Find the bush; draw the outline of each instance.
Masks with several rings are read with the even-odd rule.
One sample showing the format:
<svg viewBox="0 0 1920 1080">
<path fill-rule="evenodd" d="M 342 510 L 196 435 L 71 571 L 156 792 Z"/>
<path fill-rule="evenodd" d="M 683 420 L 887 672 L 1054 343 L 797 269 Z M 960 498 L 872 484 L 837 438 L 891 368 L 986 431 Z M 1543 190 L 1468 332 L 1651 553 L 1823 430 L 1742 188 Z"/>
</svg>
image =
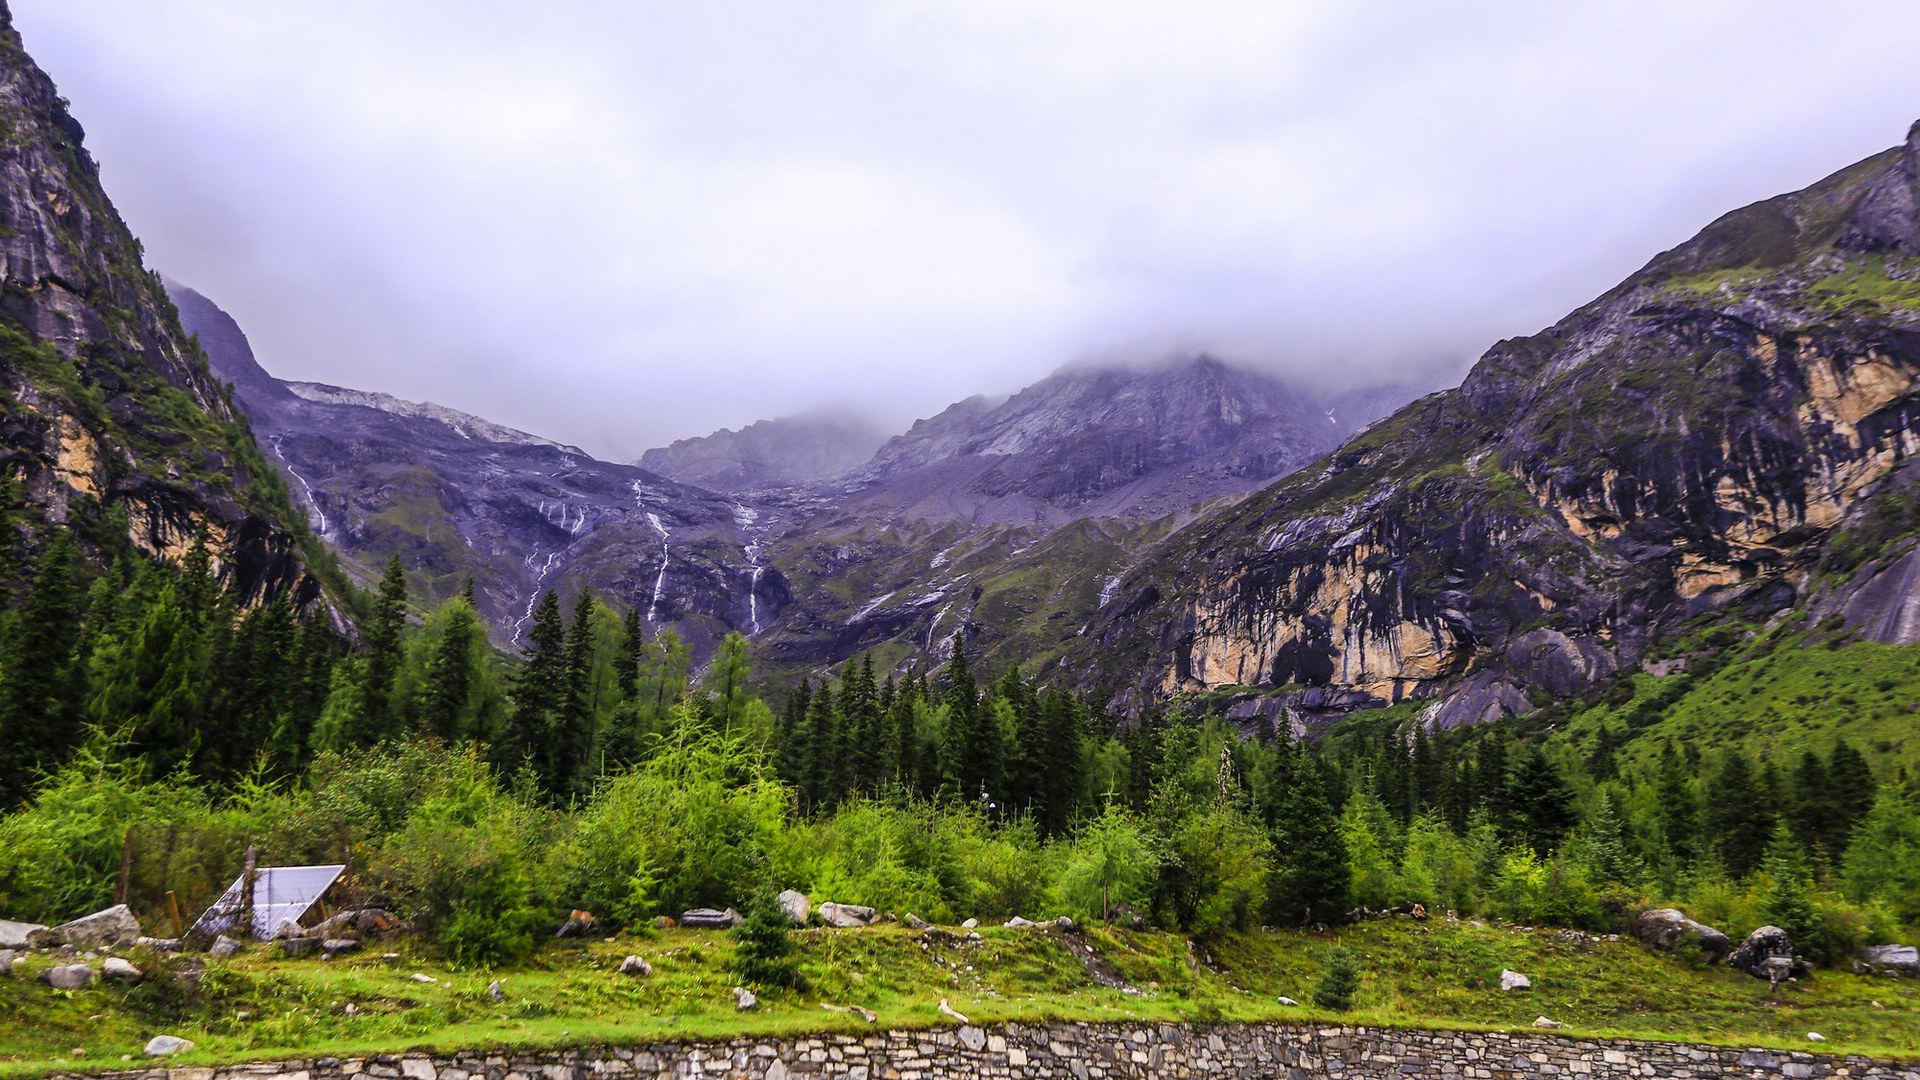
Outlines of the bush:
<svg viewBox="0 0 1920 1080">
<path fill-rule="evenodd" d="M 743 982 L 762 988 L 788 988 L 805 991 L 808 982 L 799 970 L 789 932 L 788 919 L 773 893 L 763 889 L 750 894 L 743 920 L 733 932 L 737 944 L 730 970 Z"/>
<path fill-rule="evenodd" d="M 1352 953 L 1344 947 L 1336 947 L 1331 952 L 1312 993 L 1313 1005 L 1330 1011 L 1343 1012 L 1350 1010 L 1359 986 L 1360 973 L 1358 965 Z"/>
</svg>

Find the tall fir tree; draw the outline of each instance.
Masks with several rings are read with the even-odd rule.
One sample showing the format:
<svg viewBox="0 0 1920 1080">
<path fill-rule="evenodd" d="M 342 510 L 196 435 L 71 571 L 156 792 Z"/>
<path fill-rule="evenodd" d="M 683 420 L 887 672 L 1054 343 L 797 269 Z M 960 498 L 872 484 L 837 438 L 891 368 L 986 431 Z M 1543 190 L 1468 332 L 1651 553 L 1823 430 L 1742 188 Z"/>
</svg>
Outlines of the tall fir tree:
<svg viewBox="0 0 1920 1080">
<path fill-rule="evenodd" d="M 377 591 L 373 611 L 364 629 L 366 726 L 376 739 L 393 734 L 397 715 L 392 698 L 395 678 L 402 662 L 401 637 L 405 624 L 407 589 L 403 563 L 397 553 L 390 558 Z"/>
</svg>

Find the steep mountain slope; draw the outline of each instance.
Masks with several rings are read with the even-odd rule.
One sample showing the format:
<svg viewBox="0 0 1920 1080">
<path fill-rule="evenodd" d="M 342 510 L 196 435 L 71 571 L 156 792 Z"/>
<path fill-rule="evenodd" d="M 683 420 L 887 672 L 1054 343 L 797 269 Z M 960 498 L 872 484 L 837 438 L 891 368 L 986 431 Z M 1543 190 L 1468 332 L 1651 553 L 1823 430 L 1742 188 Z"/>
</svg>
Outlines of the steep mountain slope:
<svg viewBox="0 0 1920 1080">
<path fill-rule="evenodd" d="M 704 654 L 729 629 L 749 630 L 773 616 L 785 598 L 784 583 L 760 559 L 758 542 L 775 519 L 753 506 L 627 465 L 595 460 L 582 451 L 436 405 L 401 401 L 388 395 L 277 380 L 256 361 L 245 335 L 231 317 L 191 288 L 171 283 L 185 326 L 205 344 L 214 374 L 231 382 L 262 443 L 284 466 L 316 532 L 368 575 L 399 553 L 422 596 L 444 599 L 474 577 L 477 599 L 498 644 L 514 644 L 540 591 L 553 586 L 569 597 L 584 588 L 644 612 L 655 626 L 673 625 Z"/>
<path fill-rule="evenodd" d="M 851 412 L 828 411 L 755 422 L 735 432 L 724 428 L 706 436 L 678 440 L 667 447 L 647 450 L 638 463 L 641 467 L 682 482 L 721 491 L 738 492 L 780 486 L 804 485 L 833 479 L 868 461 L 888 436 L 878 425 Z"/>
<path fill-rule="evenodd" d="M 959 403 L 886 443 L 844 490 L 843 502 L 851 508 L 879 508 L 930 521 L 956 519 L 987 523 L 1057 525 L 1083 517 L 1155 518 L 1209 499 L 1256 489 L 1323 453 L 1374 416 L 1266 374 L 1249 371 L 1203 356 L 1152 369 L 1086 368 L 1063 370 L 998 403 L 977 397 Z"/>
<path fill-rule="evenodd" d="M 0 470 L 22 481 L 31 517 L 71 525 L 101 554 L 127 541 L 144 551 L 177 556 L 204 527 L 220 573 L 241 595 L 255 600 L 290 589 L 303 604 L 322 594 L 301 549 L 304 531 L 276 472 L 262 461 L 246 425 L 184 332 L 159 280 L 141 266 L 142 250 L 102 190 L 96 165 L 83 145 L 84 134 L 49 79 L 26 54 L 5 3 L 0 4 L 0 303 Z M 8 547 L 25 538 L 9 529 Z"/>
<path fill-rule="evenodd" d="M 1458 389 L 1424 397 L 1285 481 L 1179 533 L 1121 586 L 1122 595 L 1065 661 L 1075 681 L 1113 686 L 1133 705 L 1177 691 L 1229 687 L 1292 688 L 1273 700 L 1313 707 L 1439 695 L 1424 719 L 1441 727 L 1523 712 L 1639 663 L 1651 636 L 1694 613 L 1728 609 L 1761 618 L 1799 603 L 1838 614 L 1878 640 L 1914 641 L 1911 495 L 1898 495 L 1920 438 L 1920 124 L 1905 142 L 1803 190 L 1732 212 L 1545 332 L 1495 344 Z M 1111 672 L 1146 673 L 1120 687 Z"/>
</svg>

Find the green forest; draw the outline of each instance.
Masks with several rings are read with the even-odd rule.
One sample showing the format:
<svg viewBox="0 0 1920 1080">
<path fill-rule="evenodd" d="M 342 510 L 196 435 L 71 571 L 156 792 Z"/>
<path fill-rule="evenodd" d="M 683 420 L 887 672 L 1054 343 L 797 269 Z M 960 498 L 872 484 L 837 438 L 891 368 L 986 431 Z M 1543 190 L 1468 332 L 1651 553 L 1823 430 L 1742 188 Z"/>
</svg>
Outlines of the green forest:
<svg viewBox="0 0 1920 1080">
<path fill-rule="evenodd" d="M 0 625 L 0 916 L 51 923 L 124 899 L 154 925 L 190 917 L 231 880 L 251 846 L 265 864 L 346 862 L 348 893 L 403 915 L 455 965 L 512 965 L 578 908 L 610 927 L 639 926 L 694 906 L 760 907 L 779 889 L 941 921 L 1060 916 L 1208 936 L 1257 926 L 1341 924 L 1353 911 L 1413 904 L 1485 920 L 1617 932 L 1647 907 L 1672 904 L 1736 937 L 1766 922 L 1785 927 L 1813 961 L 1839 965 L 1866 943 L 1908 939 L 1920 925 L 1920 821 L 1912 785 L 1843 740 L 1777 757 L 1692 741 L 1623 750 L 1626 728 L 1534 722 L 1428 733 L 1406 705 L 1352 715 L 1321 739 L 1297 739 L 1283 727 L 1238 733 L 1196 698 L 1130 721 L 1015 670 L 976 671 L 961 648 L 939 670 L 880 674 L 863 658 L 824 679 L 766 692 L 744 637 L 732 634 L 701 673 L 676 635 L 584 594 L 567 606 L 550 591 L 533 608 L 518 656 L 493 649 L 467 595 L 422 612 L 411 603 L 401 563 L 391 563 L 351 645 L 319 609 L 298 616 L 284 599 L 244 609 L 224 590 L 203 538 L 177 565 L 124 551 L 100 573 L 58 528 L 6 552 L 15 589 Z M 1551 716 L 1587 716 L 1605 702 L 1564 706 Z"/>
</svg>

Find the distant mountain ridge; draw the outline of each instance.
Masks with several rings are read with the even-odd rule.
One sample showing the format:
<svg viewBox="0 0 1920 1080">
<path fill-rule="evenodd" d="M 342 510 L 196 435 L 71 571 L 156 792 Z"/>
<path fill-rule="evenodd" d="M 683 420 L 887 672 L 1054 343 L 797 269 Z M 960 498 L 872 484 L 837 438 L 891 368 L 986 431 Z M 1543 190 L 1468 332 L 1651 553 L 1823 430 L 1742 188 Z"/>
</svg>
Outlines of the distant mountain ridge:
<svg viewBox="0 0 1920 1080">
<path fill-rule="evenodd" d="M 889 434 L 874 422 L 847 410 L 818 412 L 755 422 L 736 431 L 724 428 L 705 436 L 677 440 L 669 446 L 647 450 L 638 461 L 639 466 L 680 481 L 720 491 L 748 491 L 769 487 L 805 485 L 833 479 L 868 461 Z"/>
</svg>

